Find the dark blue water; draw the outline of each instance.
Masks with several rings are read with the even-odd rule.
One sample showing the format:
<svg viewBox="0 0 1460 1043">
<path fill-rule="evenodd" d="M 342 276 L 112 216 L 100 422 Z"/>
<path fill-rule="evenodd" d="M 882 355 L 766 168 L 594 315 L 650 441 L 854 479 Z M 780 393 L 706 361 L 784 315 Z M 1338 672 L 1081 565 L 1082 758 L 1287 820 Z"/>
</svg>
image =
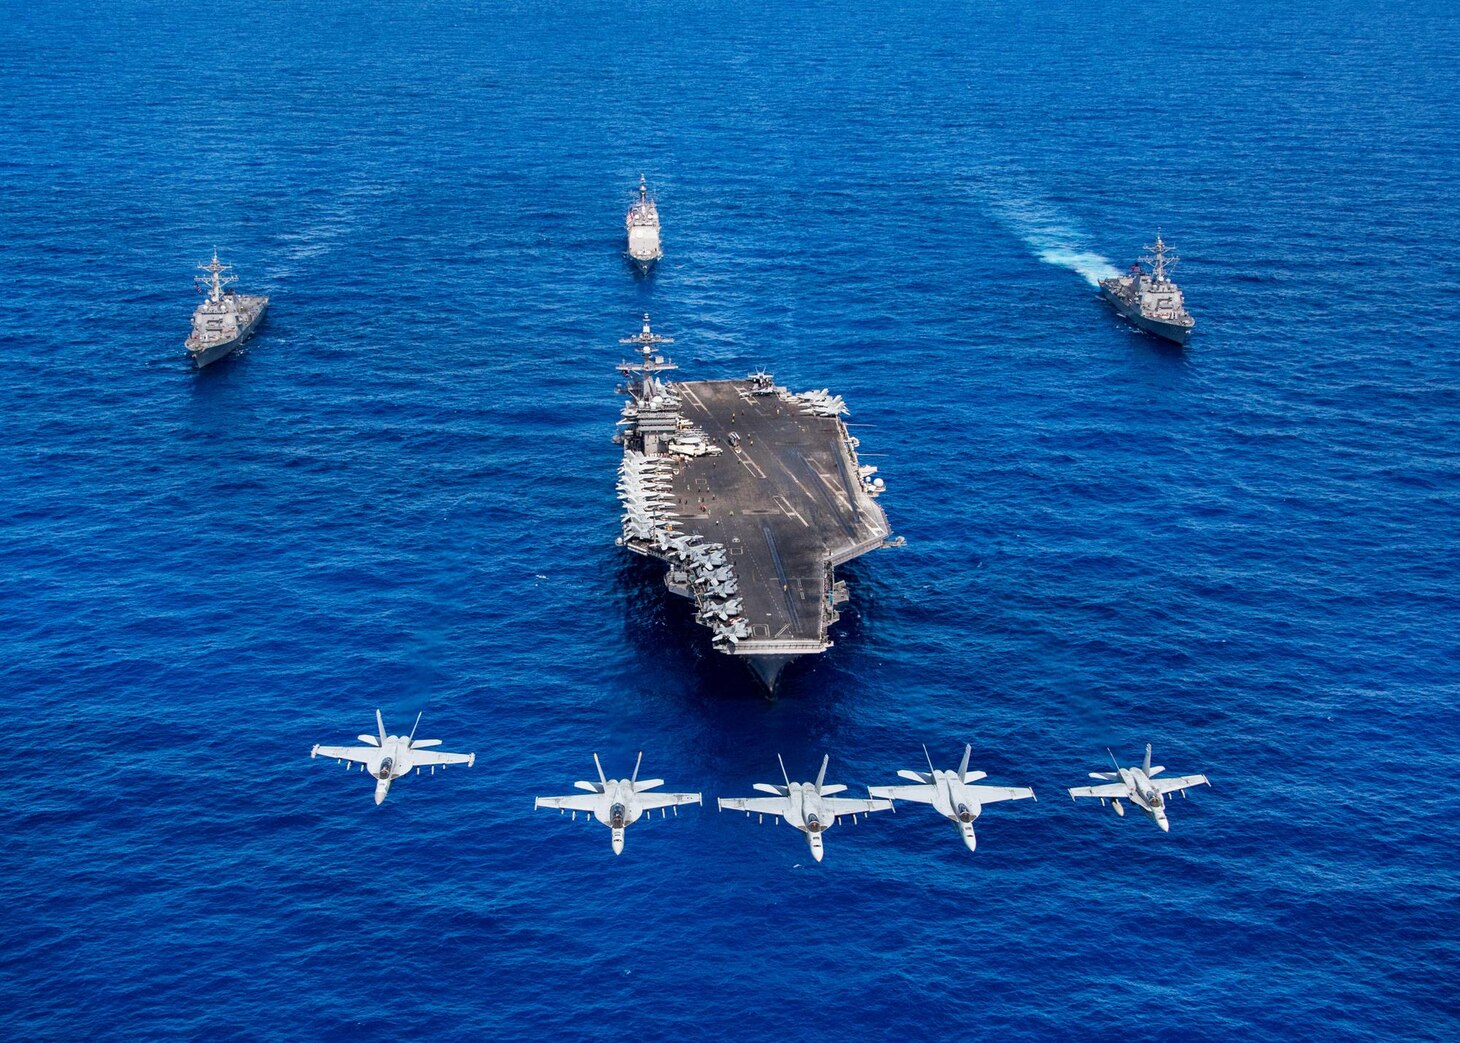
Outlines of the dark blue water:
<svg viewBox="0 0 1460 1043">
<path fill-rule="evenodd" d="M 252 6 L 5 4 L 0 43 L 0 683 L 6 714 L 0 999 L 5 1039 L 166 1038 L 1115 1039 L 1457 1039 L 1460 536 L 1460 305 L 1460 15 L 1447 3 L 1204 1 L 1148 7 L 1007 3 L 373 4 L 287 0 Z M 656 569 L 616 549 L 614 364 L 646 309 L 695 379 L 772 367 L 780 383 L 843 393 L 905 549 L 870 555 L 847 569 L 855 598 L 828 656 L 794 666 L 772 705 L 663 592 Z M 803 776 L 830 751 L 833 782 L 886 784 L 926 743 L 945 764 L 969 741 L 993 783 L 1033 785 L 1041 800 L 988 809 L 972 856 L 926 808 L 834 830 L 820 866 L 793 832 L 706 810 L 634 828 L 616 860 L 605 832 L 531 807 L 592 773 L 590 752 L 716 797 L 774 778 L 777 751 Z M 1132 332 L 1094 299 L 1089 277 L 1129 261 L 1159 228 L 1176 246 L 1197 333 L 1185 352 Z M 370 729 L 374 707 L 478 756 L 475 768 L 405 781 L 376 809 L 368 781 L 306 755 Z M 193 266 L 215 245 L 273 310 L 247 351 L 200 374 L 184 358 Z M 1214 786 L 1174 805 L 1172 833 L 1064 797 L 1114 750 L 1133 759 L 1147 740 L 1173 771 L 1207 771 Z M 660 194 L 666 259 L 648 281 L 624 265 L 621 216 L 641 170 Z"/>
</svg>

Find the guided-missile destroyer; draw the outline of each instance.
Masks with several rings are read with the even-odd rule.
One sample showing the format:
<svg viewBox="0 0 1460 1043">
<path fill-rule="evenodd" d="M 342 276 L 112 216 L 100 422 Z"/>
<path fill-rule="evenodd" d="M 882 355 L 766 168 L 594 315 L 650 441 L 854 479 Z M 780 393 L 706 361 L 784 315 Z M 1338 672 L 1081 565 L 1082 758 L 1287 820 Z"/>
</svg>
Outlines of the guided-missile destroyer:
<svg viewBox="0 0 1460 1043">
<path fill-rule="evenodd" d="M 826 633 L 848 598 L 846 583 L 835 580 L 834 567 L 879 547 L 899 545 L 876 498 L 886 487 L 872 466 L 858 466 L 857 443 L 840 418 L 849 411 L 841 398 L 824 390 L 793 394 L 763 371 L 741 379 L 668 383 L 660 375 L 678 367 L 656 352 L 672 339 L 653 334 L 647 314 L 640 334 L 620 342 L 637 346 L 640 357 L 617 367 L 628 380 L 619 390 L 626 396 L 616 440 L 624 446 L 617 491 L 623 507 L 620 546 L 668 562 L 668 590 L 694 601 L 697 621 L 711 629 L 714 650 L 741 659 L 772 693 L 785 666 L 799 656 L 824 652 L 831 644 Z"/>
<path fill-rule="evenodd" d="M 209 274 L 195 278 L 199 290 L 207 294 L 207 299 L 194 311 L 192 331 L 184 345 L 199 369 L 224 357 L 246 341 L 257 329 L 269 302 L 269 297 L 238 295 L 231 287 L 237 278 L 231 274 L 231 266 L 220 263 L 215 249 L 210 264 L 198 266 L 200 270 Z"/>
<path fill-rule="evenodd" d="M 645 273 L 663 256 L 660 240 L 660 225 L 656 202 L 648 192 L 645 177 L 641 175 L 638 197 L 630 206 L 625 217 L 629 258 Z"/>
<path fill-rule="evenodd" d="M 1129 275 L 1100 280 L 1100 295 L 1114 306 L 1119 313 L 1140 328 L 1178 344 L 1186 345 L 1195 321 L 1185 309 L 1182 294 L 1167 272 L 1179 260 L 1166 246 L 1158 233 L 1155 244 L 1144 248 L 1150 252 L 1139 259 L 1152 267 L 1149 275 L 1139 263 L 1132 265 Z"/>
</svg>

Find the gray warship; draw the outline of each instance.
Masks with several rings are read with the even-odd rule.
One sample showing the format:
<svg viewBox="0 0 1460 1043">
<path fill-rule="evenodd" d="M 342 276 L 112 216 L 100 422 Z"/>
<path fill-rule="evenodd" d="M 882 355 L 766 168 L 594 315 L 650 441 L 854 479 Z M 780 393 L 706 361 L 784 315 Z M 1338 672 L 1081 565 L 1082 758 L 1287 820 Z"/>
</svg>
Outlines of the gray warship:
<svg viewBox="0 0 1460 1043">
<path fill-rule="evenodd" d="M 1169 279 L 1168 271 L 1179 259 L 1166 247 L 1158 231 L 1155 245 L 1144 247 L 1149 252 L 1139 260 L 1152 267 L 1149 275 L 1139 263 L 1132 265 L 1129 275 L 1100 280 L 1100 295 L 1115 307 L 1119 313 L 1139 328 L 1181 345 L 1187 344 L 1195 321 L 1185 309 L 1181 290 Z"/>
<path fill-rule="evenodd" d="M 641 271 L 646 273 L 663 255 L 660 240 L 660 225 L 656 202 L 648 192 L 645 177 L 641 175 L 638 197 L 631 205 L 626 215 L 627 251 L 630 258 Z"/>
<path fill-rule="evenodd" d="M 269 303 L 269 297 L 236 294 L 231 287 L 238 280 L 231 273 L 231 266 L 220 264 L 215 247 L 211 263 L 198 266 L 207 276 L 196 277 L 195 281 L 199 289 L 207 294 L 207 299 L 194 311 L 192 331 L 184 345 L 199 369 L 224 357 L 246 341 L 257 330 Z"/>
<path fill-rule="evenodd" d="M 711 630 L 713 650 L 742 660 L 773 695 L 785 665 L 799 656 L 821 653 L 832 645 L 826 633 L 848 598 L 846 583 L 835 578 L 834 567 L 877 548 L 899 545 L 876 498 L 886 489 L 874 466 L 859 466 L 857 443 L 841 418 L 849 412 L 843 400 L 825 389 L 794 395 L 764 371 L 737 379 L 669 383 L 660 374 L 678 368 L 656 351 L 673 340 L 653 333 L 646 313 L 641 334 L 620 342 L 637 346 L 640 358 L 617 367 L 628 380 L 618 391 L 626 397 L 615 441 L 624 447 L 617 488 L 622 505 L 620 547 L 669 563 L 665 583 L 671 592 L 694 601 L 697 621 Z"/>
</svg>

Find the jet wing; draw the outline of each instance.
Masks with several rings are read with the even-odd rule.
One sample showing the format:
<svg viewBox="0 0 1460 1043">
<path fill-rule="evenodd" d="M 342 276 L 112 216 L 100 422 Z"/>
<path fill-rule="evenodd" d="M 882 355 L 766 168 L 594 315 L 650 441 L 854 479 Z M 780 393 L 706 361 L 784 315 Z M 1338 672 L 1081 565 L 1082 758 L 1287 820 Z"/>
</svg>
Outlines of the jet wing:
<svg viewBox="0 0 1460 1043">
<path fill-rule="evenodd" d="M 1069 792 L 1072 798 L 1084 797 L 1109 798 L 1127 798 L 1130 794 L 1128 787 L 1123 783 L 1114 783 L 1105 785 L 1075 788 L 1071 788 Z"/>
<path fill-rule="evenodd" d="M 925 804 L 933 804 L 937 788 L 929 783 L 921 785 L 876 787 L 869 787 L 869 793 L 871 797 L 876 798 L 907 801 Z"/>
<path fill-rule="evenodd" d="M 1203 784 L 1210 785 L 1209 781 L 1205 775 L 1197 775 L 1151 779 L 1152 784 L 1159 792 L 1163 794 L 1185 789 L 1189 787 Z"/>
<path fill-rule="evenodd" d="M 702 804 L 701 793 L 638 793 L 635 798 L 639 807 L 646 810 L 688 804 Z"/>
<path fill-rule="evenodd" d="M 580 794 L 576 795 L 541 797 L 535 798 L 534 808 L 554 808 L 565 810 L 591 812 L 595 811 L 599 803 L 604 797 L 600 794 Z"/>
<path fill-rule="evenodd" d="M 368 763 L 372 756 L 379 753 L 379 749 L 375 747 L 348 747 L 315 745 L 311 751 L 311 757 L 324 757 L 361 763 Z"/>
<path fill-rule="evenodd" d="M 982 804 L 988 804 L 1003 801 L 1034 798 L 1033 789 L 1018 787 L 1005 787 L 972 785 L 965 788 Z"/>
<path fill-rule="evenodd" d="M 718 805 L 720 810 L 738 810 L 750 813 L 770 814 L 784 817 L 790 804 L 786 797 L 763 797 L 761 798 L 718 798 Z"/>
<path fill-rule="evenodd" d="M 412 748 L 409 752 L 411 763 L 415 767 L 438 765 L 465 764 L 469 766 L 474 765 L 474 753 L 470 754 L 439 752 L 431 750 L 423 750 Z"/>
<path fill-rule="evenodd" d="M 867 813 L 884 810 L 889 810 L 893 807 L 889 799 L 866 799 L 835 797 L 829 798 L 823 797 L 820 801 L 823 807 L 838 817 L 846 815 Z"/>
</svg>

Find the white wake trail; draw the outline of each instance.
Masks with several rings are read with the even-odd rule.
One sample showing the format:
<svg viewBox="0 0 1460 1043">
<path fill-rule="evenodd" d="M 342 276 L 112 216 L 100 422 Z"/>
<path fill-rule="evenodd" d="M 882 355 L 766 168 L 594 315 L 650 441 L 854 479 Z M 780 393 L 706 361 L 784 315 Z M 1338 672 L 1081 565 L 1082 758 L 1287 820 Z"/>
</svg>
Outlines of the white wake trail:
<svg viewBox="0 0 1460 1043">
<path fill-rule="evenodd" d="M 1032 199 L 1014 197 L 1002 186 L 988 186 L 983 193 L 994 216 L 1014 234 L 1026 243 L 1041 261 L 1076 272 L 1094 287 L 1103 279 L 1121 274 L 1105 256 L 1087 248 L 1079 231 L 1051 207 Z"/>
</svg>

